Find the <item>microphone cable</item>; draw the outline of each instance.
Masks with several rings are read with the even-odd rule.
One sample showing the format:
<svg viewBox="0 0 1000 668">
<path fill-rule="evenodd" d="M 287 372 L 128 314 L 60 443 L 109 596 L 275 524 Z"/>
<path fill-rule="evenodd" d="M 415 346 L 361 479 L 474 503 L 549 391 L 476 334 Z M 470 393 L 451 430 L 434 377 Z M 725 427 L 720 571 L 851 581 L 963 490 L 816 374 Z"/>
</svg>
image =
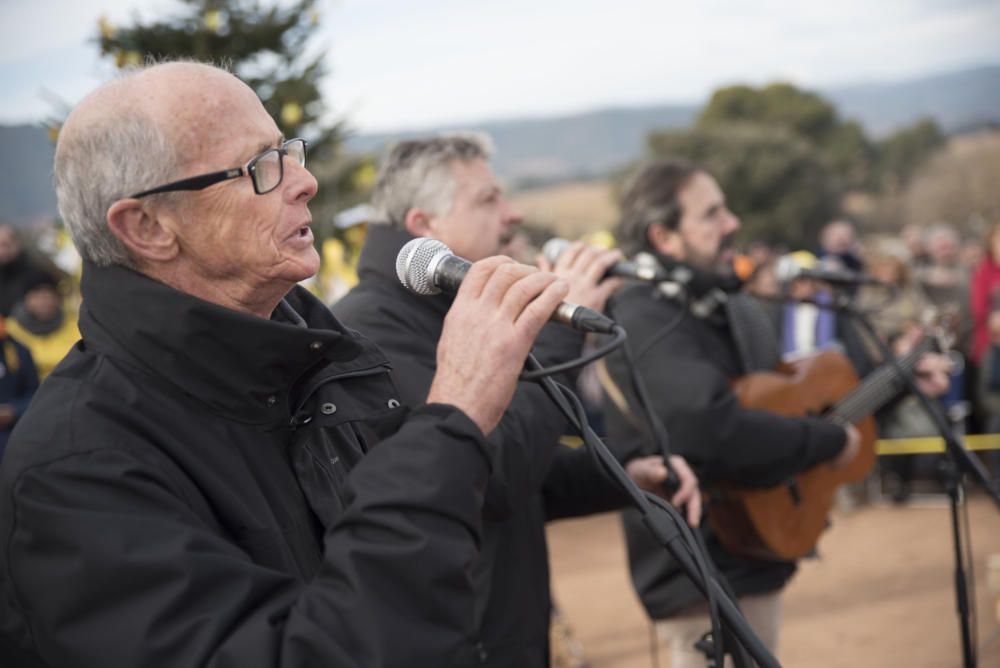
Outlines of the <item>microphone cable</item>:
<svg viewBox="0 0 1000 668">
<path fill-rule="evenodd" d="M 538 366 L 534 369 L 523 371 L 520 376 L 521 381 L 535 381 L 570 370 L 584 366 L 609 354 L 616 349 L 624 345 L 626 340 L 625 330 L 616 324 L 613 333 L 613 337 L 610 341 L 582 356 L 548 367 L 543 367 L 535 361 Z"/>
<path fill-rule="evenodd" d="M 681 300 L 680 308 L 678 314 L 658 331 L 643 345 L 638 354 L 634 357 L 629 343 L 625 342 L 622 347 L 623 354 L 631 388 L 637 401 L 646 430 L 657 452 L 661 453 L 666 464 L 670 455 L 669 434 L 663 422 L 655 411 L 647 389 L 637 372 L 636 360 L 651 350 L 653 346 L 676 330 L 688 315 L 690 300 L 690 293 L 682 288 L 678 295 Z M 724 644 L 717 601 L 710 589 L 707 597 L 712 633 L 715 664 L 721 667 L 724 650 Z M 736 598 L 727 581 L 721 577 L 709 558 L 707 567 L 716 576 L 724 590 L 735 602 Z M 707 548 L 700 532 L 687 532 L 690 540 L 696 543 L 703 554 L 708 555 Z M 654 504 L 673 510 L 671 506 L 655 495 L 649 495 Z M 738 665 L 745 663 L 749 665 L 745 656 L 736 659 Z M 607 310 L 614 320 L 613 304 Z M 736 651 L 745 651 L 742 647 L 737 645 Z M 671 476 L 675 476 L 671 470 L 667 464 Z M 670 489 L 669 478 L 666 486 Z M 673 485 L 677 484 L 676 477 Z"/>
<path fill-rule="evenodd" d="M 677 530 L 668 542 L 679 537 L 684 551 L 693 563 L 687 565 L 696 571 L 700 580 L 694 579 L 692 571 L 687 573 L 706 597 L 712 622 L 713 645 L 717 660 L 721 658 L 723 649 L 718 597 L 720 593 L 725 596 L 725 591 L 712 576 L 714 570 L 711 566 L 703 542 L 699 540 L 676 509 L 657 495 L 639 489 L 599 436 L 590 428 L 582 402 L 570 389 L 543 374 L 537 380 L 580 436 L 598 467 L 632 499 L 632 505 L 639 511 L 644 523 L 657 538 L 662 538 L 662 532 L 653 529 L 658 523 L 656 510 L 667 517 Z M 541 364 L 530 353 L 526 362 L 531 371 L 542 370 Z M 659 427 L 654 429 L 665 437 L 666 431 L 660 421 Z M 622 327 L 618 326 L 615 330 L 621 330 L 620 340 L 627 338 Z M 713 583 L 720 588 L 718 592 L 713 589 Z"/>
</svg>

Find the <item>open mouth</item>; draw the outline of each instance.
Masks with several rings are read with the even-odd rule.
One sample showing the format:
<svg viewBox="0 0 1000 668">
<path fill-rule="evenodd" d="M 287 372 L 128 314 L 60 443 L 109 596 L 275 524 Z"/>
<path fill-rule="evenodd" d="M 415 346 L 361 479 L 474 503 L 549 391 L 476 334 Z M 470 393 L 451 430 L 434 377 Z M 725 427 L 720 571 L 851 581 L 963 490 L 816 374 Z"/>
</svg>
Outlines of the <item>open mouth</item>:
<svg viewBox="0 0 1000 668">
<path fill-rule="evenodd" d="M 299 238 L 308 236 L 310 233 L 310 229 L 308 225 L 304 225 L 298 229 L 298 234 Z"/>
</svg>

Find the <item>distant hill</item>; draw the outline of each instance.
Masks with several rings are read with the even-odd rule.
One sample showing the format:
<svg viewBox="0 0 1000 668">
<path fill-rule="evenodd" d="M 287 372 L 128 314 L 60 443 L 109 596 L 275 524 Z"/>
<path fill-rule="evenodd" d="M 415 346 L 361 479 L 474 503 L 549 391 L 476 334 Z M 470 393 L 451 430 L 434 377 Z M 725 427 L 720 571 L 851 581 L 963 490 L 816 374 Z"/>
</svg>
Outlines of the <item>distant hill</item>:
<svg viewBox="0 0 1000 668">
<path fill-rule="evenodd" d="M 496 170 L 516 188 L 601 177 L 641 155 L 649 131 L 687 126 L 693 121 L 701 105 L 661 105 L 644 107 L 611 108 L 558 117 L 499 120 L 468 124 L 463 127 L 490 133 L 497 147 Z M 843 117 L 859 120 L 871 136 L 881 137 L 924 116 L 932 116 L 948 134 L 1000 123 L 1000 65 L 990 65 L 898 82 L 876 82 L 817 91 L 835 103 Z M 0 163 L 0 219 L 24 225 L 56 217 L 55 197 L 50 184 L 53 148 L 43 127 L 23 126 L 0 126 L 0 141 L 7 155 Z M 429 128 L 419 131 L 354 135 L 346 141 L 349 151 L 381 153 L 391 141 L 453 128 Z"/>
<path fill-rule="evenodd" d="M 54 148 L 44 127 L 30 125 L 0 126 L 0 143 L 6 156 L 0 162 L 0 221 L 11 222 L 23 226 L 47 221 L 57 217 L 56 199 L 51 178 Z"/>
<path fill-rule="evenodd" d="M 877 137 L 886 135 L 922 116 L 932 116 L 946 132 L 951 133 L 973 129 L 1000 121 L 1000 65 L 993 65 L 895 83 L 873 83 L 842 87 L 820 92 L 835 103 L 842 116 L 859 120 L 869 134 Z"/>
<path fill-rule="evenodd" d="M 701 106 L 659 105 L 640 108 L 616 108 L 551 118 L 492 121 L 468 124 L 464 128 L 489 132 L 499 150 L 494 162 L 498 172 L 516 186 L 525 187 L 540 183 L 603 175 L 640 155 L 649 131 L 687 126 L 692 122 Z M 898 82 L 872 83 L 832 88 L 817 91 L 836 105 L 842 116 L 858 120 L 872 137 L 881 137 L 924 116 L 932 116 L 946 132 L 952 133 L 1000 122 L 1000 64 Z M 450 129 L 439 127 L 426 130 L 357 135 L 348 141 L 348 149 L 359 152 L 381 152 L 388 142 Z"/>
<path fill-rule="evenodd" d="M 604 175 L 641 153 L 646 133 L 653 128 L 683 127 L 692 123 L 698 110 L 698 106 L 663 105 L 641 108 L 612 108 L 561 117 L 493 121 L 468 125 L 461 128 L 487 132 L 492 138 L 498 150 L 493 163 L 499 174 L 521 187 L 570 179 L 583 179 Z M 403 139 L 455 128 L 432 128 L 424 131 L 356 135 L 347 141 L 347 149 L 356 152 L 381 152 L 387 144 Z"/>
</svg>

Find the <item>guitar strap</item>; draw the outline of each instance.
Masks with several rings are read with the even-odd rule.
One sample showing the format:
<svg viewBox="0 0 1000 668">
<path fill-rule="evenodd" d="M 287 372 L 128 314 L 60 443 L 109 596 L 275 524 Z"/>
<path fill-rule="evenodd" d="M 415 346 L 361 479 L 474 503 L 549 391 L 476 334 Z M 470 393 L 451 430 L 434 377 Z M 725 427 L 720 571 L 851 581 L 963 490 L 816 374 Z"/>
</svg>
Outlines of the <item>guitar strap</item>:
<svg viewBox="0 0 1000 668">
<path fill-rule="evenodd" d="M 780 361 L 778 339 L 773 325 L 767 315 L 753 297 L 742 293 L 730 293 L 724 304 L 726 315 L 743 369 L 743 374 L 776 369 Z"/>
</svg>

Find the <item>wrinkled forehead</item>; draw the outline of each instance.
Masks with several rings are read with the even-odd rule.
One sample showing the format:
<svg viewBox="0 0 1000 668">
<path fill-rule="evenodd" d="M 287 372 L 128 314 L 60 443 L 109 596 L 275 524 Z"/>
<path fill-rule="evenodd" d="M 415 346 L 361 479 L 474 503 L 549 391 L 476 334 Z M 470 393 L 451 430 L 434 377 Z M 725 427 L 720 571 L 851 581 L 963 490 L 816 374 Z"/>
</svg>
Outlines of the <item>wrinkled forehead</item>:
<svg viewBox="0 0 1000 668">
<path fill-rule="evenodd" d="M 179 91 L 169 112 L 162 116 L 162 126 L 181 151 L 186 163 L 198 163 L 239 162 L 246 159 L 264 142 L 276 142 L 279 131 L 254 92 L 234 77 L 228 75 L 195 83 Z"/>
<path fill-rule="evenodd" d="M 126 114 L 141 114 L 153 121 L 176 151 L 182 162 L 187 164 L 207 161 L 209 156 L 216 156 L 216 160 L 245 155 L 246 147 L 260 144 L 262 135 L 277 135 L 277 129 L 254 92 L 233 75 L 214 67 L 192 63 L 170 63 L 155 66 L 106 84 L 89 95 L 70 114 L 60 136 L 60 142 L 70 144 L 94 128 L 104 126 Z"/>
</svg>

